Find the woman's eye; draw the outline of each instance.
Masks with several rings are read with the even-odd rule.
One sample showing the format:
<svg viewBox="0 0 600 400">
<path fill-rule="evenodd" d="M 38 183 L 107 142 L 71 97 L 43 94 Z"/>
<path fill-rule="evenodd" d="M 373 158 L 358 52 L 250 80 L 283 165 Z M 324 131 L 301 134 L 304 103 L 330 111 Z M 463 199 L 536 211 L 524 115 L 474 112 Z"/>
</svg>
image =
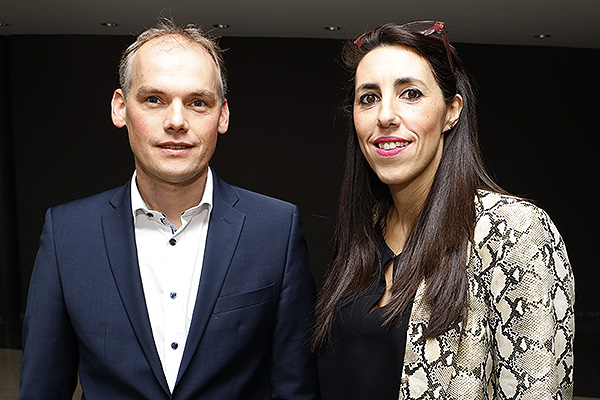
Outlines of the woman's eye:
<svg viewBox="0 0 600 400">
<path fill-rule="evenodd" d="M 422 93 L 417 89 L 407 89 L 402 93 L 401 97 L 405 98 L 409 100 L 415 100 L 419 99 L 422 95 Z"/>
<path fill-rule="evenodd" d="M 378 101 L 378 96 L 372 93 L 367 93 L 359 97 L 361 98 L 359 100 L 359 101 L 361 104 L 368 105 L 372 104 Z"/>
</svg>

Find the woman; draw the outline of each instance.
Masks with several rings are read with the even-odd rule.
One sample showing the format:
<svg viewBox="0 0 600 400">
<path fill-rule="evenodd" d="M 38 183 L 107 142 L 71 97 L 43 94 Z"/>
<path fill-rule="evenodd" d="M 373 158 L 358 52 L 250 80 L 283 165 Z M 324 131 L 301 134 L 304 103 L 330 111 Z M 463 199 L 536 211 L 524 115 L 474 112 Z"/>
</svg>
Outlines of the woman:
<svg viewBox="0 0 600 400">
<path fill-rule="evenodd" d="M 574 282 L 564 244 L 552 221 L 543 210 L 500 189 L 485 172 L 478 148 L 475 103 L 472 87 L 456 51 L 449 45 L 442 22 L 422 22 L 403 25 L 384 25 L 345 46 L 343 59 L 354 75 L 349 97 L 352 103 L 353 130 L 349 137 L 336 233 L 334 257 L 318 302 L 314 347 L 318 352 L 323 399 L 566 399 L 572 396 L 573 375 L 572 360 L 574 325 Z"/>
</svg>

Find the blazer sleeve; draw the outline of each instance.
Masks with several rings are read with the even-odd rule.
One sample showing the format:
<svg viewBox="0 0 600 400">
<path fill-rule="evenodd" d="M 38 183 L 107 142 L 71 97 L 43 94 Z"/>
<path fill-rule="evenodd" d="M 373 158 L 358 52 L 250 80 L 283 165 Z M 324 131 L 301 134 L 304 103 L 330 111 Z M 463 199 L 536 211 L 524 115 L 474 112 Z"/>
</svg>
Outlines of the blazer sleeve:
<svg viewBox="0 0 600 400">
<path fill-rule="evenodd" d="M 273 344 L 271 373 L 272 399 L 317 399 L 319 391 L 315 357 L 308 349 L 308 343 L 310 339 L 315 300 L 315 287 L 308 263 L 307 248 L 300 222 L 298 208 L 294 207 L 292 215 L 291 226 L 288 242 L 286 261 L 282 285 L 277 308 L 273 334 Z"/>
<path fill-rule="evenodd" d="M 492 314 L 492 327 L 495 343 L 492 355 L 497 361 L 493 379 L 497 380 L 496 390 L 498 398 L 554 398 L 571 399 L 573 384 L 574 299 L 574 280 L 564 243 L 554 224 L 543 210 L 527 203 L 519 207 L 510 208 L 505 225 L 498 225 L 501 244 L 491 278 Z"/>
<path fill-rule="evenodd" d="M 45 222 L 36 259 L 31 278 L 23 329 L 24 354 L 21 369 L 19 400 L 35 400 L 39 399 L 58 400 L 71 400 L 77 383 L 78 349 L 76 337 L 70 322 L 63 297 L 60 271 L 56 256 L 52 209 L 49 209 L 46 214 Z"/>
</svg>

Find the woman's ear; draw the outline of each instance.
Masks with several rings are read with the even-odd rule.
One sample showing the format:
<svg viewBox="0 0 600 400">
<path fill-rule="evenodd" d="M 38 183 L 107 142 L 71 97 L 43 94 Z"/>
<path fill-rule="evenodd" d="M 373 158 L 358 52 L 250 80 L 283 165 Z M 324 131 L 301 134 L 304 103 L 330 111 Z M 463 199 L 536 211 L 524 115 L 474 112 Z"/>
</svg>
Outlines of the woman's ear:
<svg viewBox="0 0 600 400">
<path fill-rule="evenodd" d="M 463 100 L 461 94 L 456 94 L 451 104 L 449 105 L 446 116 L 446 123 L 443 129 L 443 133 L 453 128 L 457 123 L 461 113 L 463 106 Z"/>
</svg>

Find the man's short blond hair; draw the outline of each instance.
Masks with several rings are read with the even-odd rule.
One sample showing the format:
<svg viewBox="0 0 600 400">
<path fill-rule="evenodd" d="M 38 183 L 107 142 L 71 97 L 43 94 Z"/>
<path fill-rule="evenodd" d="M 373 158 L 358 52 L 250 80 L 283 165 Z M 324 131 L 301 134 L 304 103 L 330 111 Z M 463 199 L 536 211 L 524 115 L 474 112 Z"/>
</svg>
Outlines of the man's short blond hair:
<svg viewBox="0 0 600 400">
<path fill-rule="evenodd" d="M 224 102 L 227 90 L 226 70 L 222 56 L 222 51 L 215 38 L 207 35 L 198 27 L 192 24 L 189 24 L 183 27 L 177 26 L 171 19 L 161 19 L 155 27 L 150 28 L 138 35 L 136 41 L 129 46 L 123 53 L 119 65 L 119 84 L 126 99 L 130 90 L 132 75 L 132 65 L 136 54 L 140 47 L 152 40 L 163 37 L 170 36 L 181 38 L 190 42 L 199 44 L 208 52 L 215 64 L 217 70 L 218 84 L 218 95 L 222 104 Z"/>
</svg>

